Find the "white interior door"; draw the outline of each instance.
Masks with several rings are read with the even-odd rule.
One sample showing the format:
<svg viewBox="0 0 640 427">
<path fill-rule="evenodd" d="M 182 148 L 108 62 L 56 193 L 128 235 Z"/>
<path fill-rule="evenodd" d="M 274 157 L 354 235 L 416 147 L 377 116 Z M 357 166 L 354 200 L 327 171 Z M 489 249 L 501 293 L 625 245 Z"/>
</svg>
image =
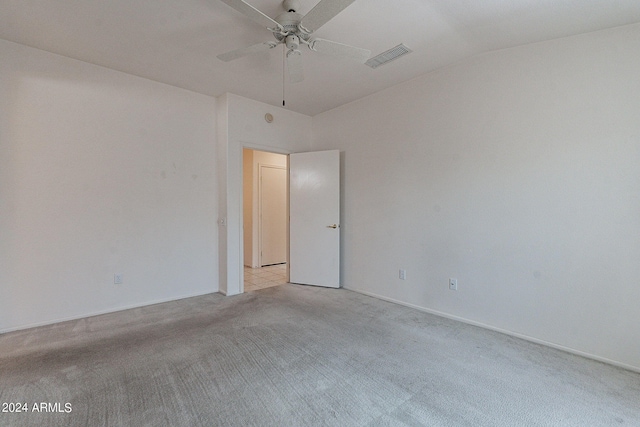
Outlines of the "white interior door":
<svg viewBox="0 0 640 427">
<path fill-rule="evenodd" d="M 338 288 L 340 284 L 340 186 L 339 150 L 290 154 L 289 159 L 290 188 L 289 195 L 290 217 L 290 283 L 296 283 Z"/>
<path fill-rule="evenodd" d="M 287 172 L 286 168 L 276 166 L 260 165 L 259 170 L 259 228 L 260 266 L 285 263 L 287 258 Z"/>
</svg>

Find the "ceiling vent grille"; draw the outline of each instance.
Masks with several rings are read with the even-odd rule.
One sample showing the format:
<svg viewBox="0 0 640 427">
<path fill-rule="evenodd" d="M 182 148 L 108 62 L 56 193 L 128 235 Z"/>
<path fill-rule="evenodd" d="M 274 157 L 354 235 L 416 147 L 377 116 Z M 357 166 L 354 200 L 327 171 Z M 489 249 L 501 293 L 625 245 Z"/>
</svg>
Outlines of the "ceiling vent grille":
<svg viewBox="0 0 640 427">
<path fill-rule="evenodd" d="M 369 59 L 365 64 L 374 69 L 380 66 L 388 63 L 412 51 L 404 45 L 400 44 L 374 57 Z"/>
</svg>

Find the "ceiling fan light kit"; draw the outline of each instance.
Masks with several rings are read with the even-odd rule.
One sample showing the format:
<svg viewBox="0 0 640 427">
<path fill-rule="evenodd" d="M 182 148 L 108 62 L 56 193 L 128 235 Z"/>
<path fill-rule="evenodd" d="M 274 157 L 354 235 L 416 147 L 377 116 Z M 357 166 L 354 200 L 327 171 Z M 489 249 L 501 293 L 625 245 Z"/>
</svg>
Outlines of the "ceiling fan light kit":
<svg viewBox="0 0 640 427">
<path fill-rule="evenodd" d="M 356 0 L 320 0 L 312 10 L 304 16 L 298 13 L 300 3 L 296 0 L 284 0 L 282 4 L 285 12 L 273 19 L 243 0 L 220 0 L 228 5 L 269 30 L 277 41 L 270 41 L 231 51 L 217 56 L 220 60 L 227 62 L 249 55 L 269 50 L 280 44 L 284 44 L 288 50 L 285 55 L 289 73 L 289 78 L 292 83 L 297 83 L 304 79 L 301 55 L 299 48 L 300 44 L 306 45 L 310 50 L 341 57 L 349 58 L 364 64 L 371 54 L 370 50 L 360 48 L 319 38 L 312 38 L 312 34 L 322 26 L 355 1 Z"/>
</svg>

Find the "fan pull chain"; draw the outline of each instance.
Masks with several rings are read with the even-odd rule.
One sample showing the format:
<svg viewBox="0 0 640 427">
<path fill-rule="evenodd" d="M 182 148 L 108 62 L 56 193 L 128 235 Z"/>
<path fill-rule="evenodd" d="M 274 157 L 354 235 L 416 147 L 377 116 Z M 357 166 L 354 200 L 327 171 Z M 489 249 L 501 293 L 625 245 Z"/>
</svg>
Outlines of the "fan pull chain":
<svg viewBox="0 0 640 427">
<path fill-rule="evenodd" d="M 283 74 L 282 72 L 283 79 L 282 83 L 283 95 L 283 99 L 282 104 L 284 108 L 285 106 L 285 75 L 286 71 L 285 68 L 286 48 L 285 44 L 283 44 L 283 68 L 282 66 Z"/>
</svg>

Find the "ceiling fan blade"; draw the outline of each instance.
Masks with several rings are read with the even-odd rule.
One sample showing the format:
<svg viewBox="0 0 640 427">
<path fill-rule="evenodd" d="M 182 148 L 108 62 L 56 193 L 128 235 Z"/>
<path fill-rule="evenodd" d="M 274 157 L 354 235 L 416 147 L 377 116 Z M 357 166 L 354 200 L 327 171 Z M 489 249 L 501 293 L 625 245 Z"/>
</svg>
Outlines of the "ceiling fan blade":
<svg viewBox="0 0 640 427">
<path fill-rule="evenodd" d="M 289 74 L 290 81 L 293 83 L 297 83 L 303 81 L 304 77 L 302 61 L 302 56 L 300 51 L 292 49 L 288 51 L 286 55 L 287 59 L 287 66 Z"/>
<path fill-rule="evenodd" d="M 223 2 L 254 21 L 268 29 L 273 29 L 277 28 L 282 29 L 282 26 L 277 22 L 254 7 L 242 0 L 220 0 Z"/>
<path fill-rule="evenodd" d="M 218 55 L 217 54 L 217 58 L 225 62 L 227 62 L 249 55 L 269 50 L 278 45 L 274 42 L 265 42 L 263 43 L 259 43 L 251 46 L 238 49 Z"/>
<path fill-rule="evenodd" d="M 368 60 L 371 54 L 370 50 L 360 48 L 323 39 L 316 38 L 309 42 L 309 48 L 312 50 L 327 54 L 348 58 L 359 62 L 364 63 Z"/>
<path fill-rule="evenodd" d="M 315 31 L 325 24 L 343 10 L 356 0 L 320 0 L 320 2 L 308 13 L 304 16 L 300 23 L 301 29 L 309 34 Z"/>
</svg>

